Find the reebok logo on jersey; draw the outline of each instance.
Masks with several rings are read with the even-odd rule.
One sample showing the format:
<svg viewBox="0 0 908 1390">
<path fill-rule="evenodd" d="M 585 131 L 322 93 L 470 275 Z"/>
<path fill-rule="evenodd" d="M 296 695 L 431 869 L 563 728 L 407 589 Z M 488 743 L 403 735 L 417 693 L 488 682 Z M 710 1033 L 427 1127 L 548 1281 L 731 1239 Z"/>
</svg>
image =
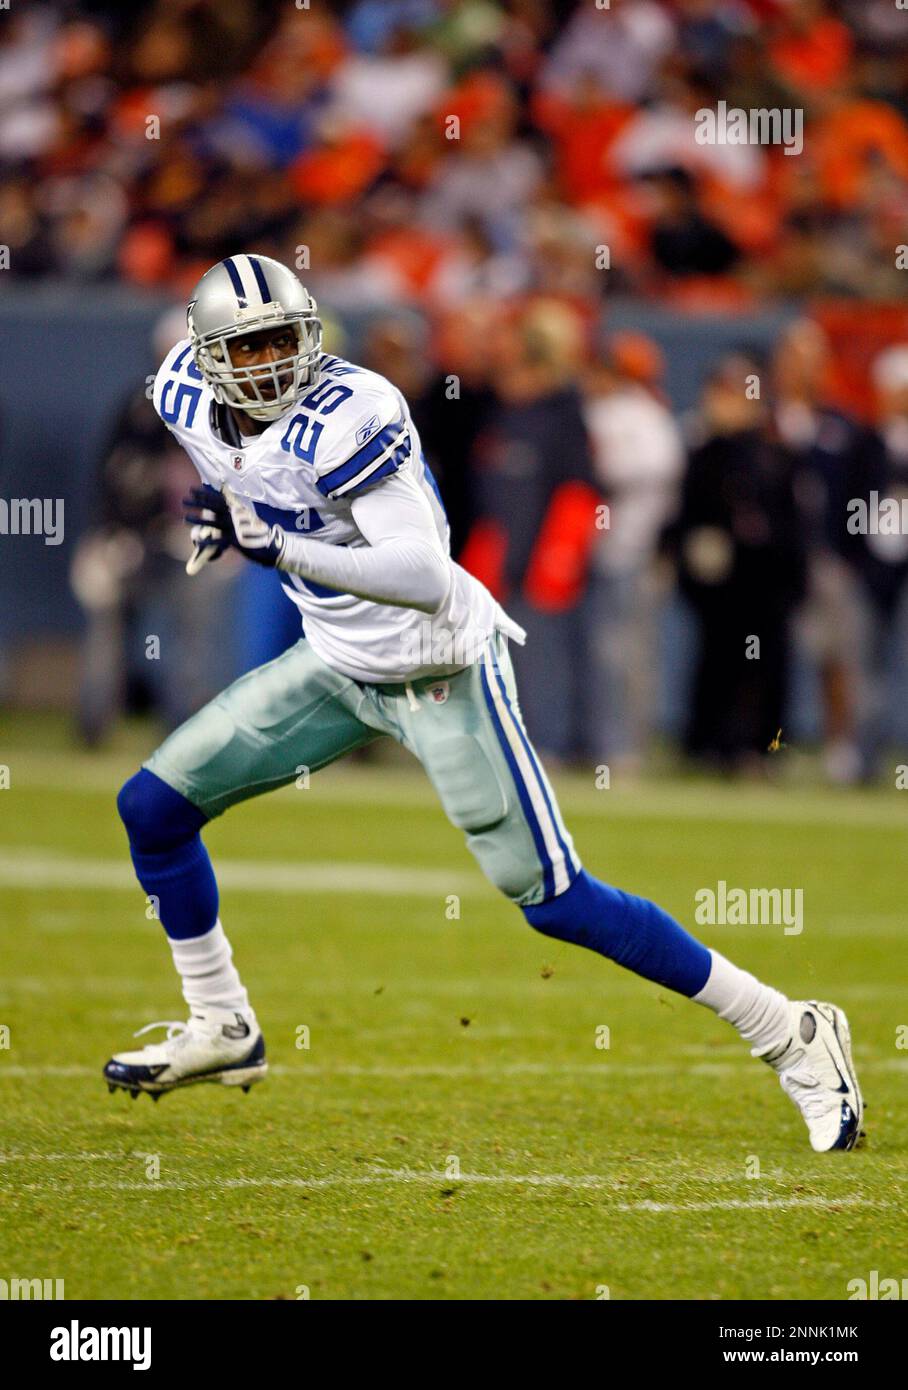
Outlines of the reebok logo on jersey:
<svg viewBox="0 0 908 1390">
<path fill-rule="evenodd" d="M 357 430 L 355 437 L 357 445 L 362 445 L 379 429 L 379 417 L 375 414 Z"/>
</svg>

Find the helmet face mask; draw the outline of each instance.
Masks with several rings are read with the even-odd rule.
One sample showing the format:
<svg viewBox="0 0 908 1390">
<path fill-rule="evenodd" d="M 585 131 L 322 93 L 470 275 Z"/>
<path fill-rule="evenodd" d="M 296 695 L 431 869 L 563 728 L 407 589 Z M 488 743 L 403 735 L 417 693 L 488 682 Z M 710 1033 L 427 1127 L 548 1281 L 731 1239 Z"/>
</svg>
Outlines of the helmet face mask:
<svg viewBox="0 0 908 1390">
<path fill-rule="evenodd" d="M 254 419 L 266 421 L 277 419 L 298 399 L 303 390 L 318 384 L 322 351 L 322 328 L 315 301 L 289 268 L 264 256 L 235 256 L 215 266 L 199 281 L 188 307 L 187 320 L 194 361 L 218 402 L 246 412 Z M 272 361 L 238 365 L 232 360 L 231 349 L 254 334 L 276 330 L 286 326 L 296 339 L 296 349 L 288 355 Z"/>
</svg>

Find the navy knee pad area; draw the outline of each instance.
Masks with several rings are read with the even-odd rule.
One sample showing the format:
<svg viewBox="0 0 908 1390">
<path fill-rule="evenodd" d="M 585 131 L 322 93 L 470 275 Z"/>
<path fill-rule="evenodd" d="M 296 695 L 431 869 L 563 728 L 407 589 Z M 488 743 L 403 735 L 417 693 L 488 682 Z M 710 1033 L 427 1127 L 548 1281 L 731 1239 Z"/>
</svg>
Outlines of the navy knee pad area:
<svg viewBox="0 0 908 1390">
<path fill-rule="evenodd" d="M 169 937 L 183 939 L 205 935 L 217 921 L 219 903 L 217 885 L 209 857 L 199 833 L 207 818 L 199 809 L 149 770 L 143 768 L 123 785 L 117 799 L 117 806 L 128 835 L 133 863 L 140 883 L 148 896 L 156 899 L 160 918 Z"/>
<path fill-rule="evenodd" d="M 174 847 L 192 838 L 207 821 L 207 817 L 187 799 L 146 768 L 142 768 L 121 787 L 117 800 L 117 808 L 128 834 L 131 847 L 141 853 L 161 852 Z"/>
</svg>

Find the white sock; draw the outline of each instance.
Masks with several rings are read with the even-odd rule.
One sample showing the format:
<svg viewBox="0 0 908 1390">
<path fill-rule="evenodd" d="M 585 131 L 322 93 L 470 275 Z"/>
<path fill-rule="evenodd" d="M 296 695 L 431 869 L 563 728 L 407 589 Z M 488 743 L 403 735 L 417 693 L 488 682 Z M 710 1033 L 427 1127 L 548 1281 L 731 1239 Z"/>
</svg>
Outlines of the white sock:
<svg viewBox="0 0 908 1390">
<path fill-rule="evenodd" d="M 754 1051 L 762 1051 L 786 1042 L 789 1034 L 788 999 L 780 992 L 762 983 L 749 973 L 735 966 L 716 951 L 710 950 L 712 965 L 707 982 L 698 994 L 693 997 L 695 1002 L 705 1005 L 734 1026 L 745 1041 L 751 1043 Z"/>
<path fill-rule="evenodd" d="M 190 1007 L 214 1006 L 237 1010 L 247 1013 L 251 1012 L 247 993 L 232 962 L 232 949 L 218 919 L 213 928 L 202 936 L 185 939 L 170 938 L 174 962 L 182 981 L 184 999 Z"/>
</svg>

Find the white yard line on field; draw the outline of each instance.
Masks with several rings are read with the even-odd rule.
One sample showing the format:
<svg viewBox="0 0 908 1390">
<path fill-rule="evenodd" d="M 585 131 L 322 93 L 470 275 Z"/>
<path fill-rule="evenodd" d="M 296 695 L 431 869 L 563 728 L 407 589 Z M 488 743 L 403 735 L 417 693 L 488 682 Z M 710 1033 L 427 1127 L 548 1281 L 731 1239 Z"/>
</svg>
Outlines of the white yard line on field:
<svg viewBox="0 0 908 1390">
<path fill-rule="evenodd" d="M 120 1153 L 113 1153 L 82 1151 L 63 1153 L 0 1153 L 0 1164 L 10 1164 L 19 1162 L 36 1163 L 101 1162 L 115 1162 L 133 1158 L 135 1155 Z"/>
<path fill-rule="evenodd" d="M 428 896 L 442 899 L 451 894 L 492 894 L 495 890 L 477 873 L 416 866 L 398 867 L 364 862 L 311 862 L 251 861 L 219 859 L 217 870 L 220 885 L 227 890 L 261 893 L 306 893 L 367 894 L 399 897 Z M 141 894 L 129 859 L 109 860 L 69 857 L 42 848 L 24 847 L 0 852 L 0 885 L 42 891 L 53 888 L 72 889 L 88 887 L 96 891 L 130 891 Z"/>
<path fill-rule="evenodd" d="M 506 1076 L 593 1075 L 604 1077 L 610 1073 L 625 1075 L 679 1075 L 679 1065 L 652 1063 L 583 1063 L 573 1064 L 519 1063 L 484 1066 L 445 1064 L 369 1066 L 356 1064 L 329 1066 L 303 1062 L 298 1067 L 269 1063 L 269 1075 L 294 1079 L 305 1079 L 309 1076 L 390 1079 L 404 1079 L 435 1076 L 457 1078 L 493 1079 Z M 0 1061 L 0 1078 L 23 1078 L 33 1076 L 102 1076 L 100 1067 L 73 1065 L 10 1064 Z M 740 1062 L 689 1064 L 681 1069 L 685 1075 L 724 1075 L 754 1067 L 746 1059 Z"/>
<path fill-rule="evenodd" d="M 442 903 L 449 897 L 501 896 L 478 870 L 420 866 L 399 866 L 353 861 L 251 861 L 217 857 L 217 877 L 223 890 L 261 894 L 293 894 L 364 895 L 399 898 L 436 898 Z M 0 851 L 0 886 L 43 892 L 50 890 L 90 888 L 95 891 L 142 893 L 128 859 L 97 859 L 59 854 L 44 847 L 25 846 Z M 905 918 L 897 913 L 821 917 L 817 925 L 824 935 L 853 935 L 870 930 L 876 936 L 902 936 Z M 54 920 L 53 932 L 60 933 L 81 929 L 77 913 L 71 922 Z M 759 929 L 783 939 L 779 926 Z M 721 928 L 722 935 L 734 934 L 735 928 Z"/>
<path fill-rule="evenodd" d="M 604 1079 L 610 1075 L 631 1076 L 679 1076 L 720 1077 L 747 1071 L 757 1074 L 754 1064 L 745 1054 L 737 1061 L 690 1063 L 623 1063 L 604 1059 L 600 1062 L 582 1063 L 552 1063 L 538 1062 L 487 1064 L 420 1064 L 371 1066 L 356 1064 L 323 1065 L 304 1061 L 298 1066 L 269 1063 L 269 1076 L 304 1080 L 310 1077 L 405 1079 L 436 1076 L 446 1078 L 494 1079 L 511 1076 L 589 1076 Z M 101 1078 L 101 1066 L 5 1063 L 0 1059 L 0 1078 L 18 1079 L 41 1076 L 64 1077 L 89 1076 Z M 908 1071 L 908 1058 L 862 1058 L 860 1064 L 861 1071 Z"/>
<path fill-rule="evenodd" d="M 243 1187 L 261 1183 L 290 1186 L 308 1185 L 314 1187 L 339 1185 L 346 1181 L 371 1183 L 386 1180 L 438 1181 L 444 1183 L 459 1181 L 496 1184 L 526 1184 L 532 1186 L 551 1186 L 574 1185 L 613 1189 L 622 1194 L 629 1185 L 642 1180 L 648 1185 L 666 1186 L 676 1194 L 680 1181 L 708 1185 L 739 1184 L 743 1181 L 741 1167 L 719 1171 L 692 1170 L 690 1165 L 682 1161 L 667 1161 L 661 1166 L 665 1169 L 682 1171 L 656 1179 L 647 1175 L 642 1179 L 601 1174 L 468 1174 L 454 1180 L 446 1171 L 437 1169 L 419 1170 L 407 1165 L 395 1167 L 379 1162 L 367 1164 L 365 1172 L 303 1176 L 265 1176 L 229 1178 L 218 1175 L 214 1180 L 220 1185 Z M 147 1156 L 144 1152 L 90 1153 L 76 1151 L 68 1153 L 0 1153 L 0 1164 L 26 1163 L 30 1164 L 72 1162 L 133 1163 Z M 775 1170 L 762 1175 L 762 1181 L 773 1183 L 789 1180 L 791 1175 Z M 835 1178 L 848 1178 L 847 1174 L 841 1169 L 829 1175 Z M 168 1179 L 180 1183 L 191 1181 L 186 1179 Z M 156 1149 L 156 1155 L 162 1159 L 166 1156 Z"/>
<path fill-rule="evenodd" d="M 320 1190 L 395 1185 L 444 1185 L 446 1191 L 462 1186 L 558 1189 L 612 1192 L 628 1186 L 628 1182 L 595 1174 L 506 1174 L 460 1173 L 456 1178 L 441 1170 L 414 1170 L 405 1168 L 367 1174 L 336 1174 L 318 1177 L 254 1177 L 189 1180 L 149 1179 L 142 1181 L 90 1181 L 79 1186 L 79 1191 L 196 1191 L 258 1189 Z M 847 1194 L 841 1197 L 814 1195 L 791 1197 L 720 1198 L 663 1202 L 650 1199 L 610 1202 L 607 1210 L 618 1213 L 637 1214 L 700 1213 L 723 1210 L 752 1211 L 854 1207 L 861 1206 L 880 1210 L 892 1206 L 889 1201 L 859 1194 Z M 72 1184 L 55 1182 L 17 1185 L 16 1191 L 72 1191 Z"/>
<path fill-rule="evenodd" d="M 853 1195 L 839 1198 L 813 1197 L 730 1199 L 695 1201 L 685 1203 L 659 1202 L 645 1200 L 635 1203 L 619 1204 L 616 1209 L 625 1212 L 666 1214 L 705 1213 L 716 1210 L 755 1211 L 759 1210 L 816 1209 L 838 1209 L 843 1206 L 852 1207 L 860 1206 L 875 1209 L 885 1209 L 891 1206 L 890 1202 L 884 1199 Z"/>
</svg>

